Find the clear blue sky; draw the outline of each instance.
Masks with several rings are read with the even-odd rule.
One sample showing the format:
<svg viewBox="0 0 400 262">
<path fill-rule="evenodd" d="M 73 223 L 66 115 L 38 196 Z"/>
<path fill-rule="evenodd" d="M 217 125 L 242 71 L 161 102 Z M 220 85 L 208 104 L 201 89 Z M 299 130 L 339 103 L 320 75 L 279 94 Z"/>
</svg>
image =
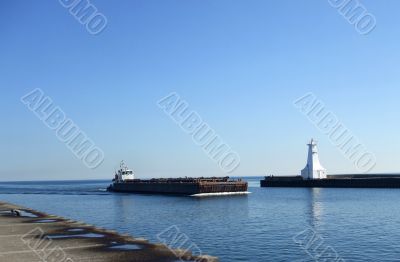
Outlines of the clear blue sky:
<svg viewBox="0 0 400 262">
<path fill-rule="evenodd" d="M 318 140 L 322 163 L 330 173 L 356 172 L 354 165 L 348 160 L 292 104 L 295 99 L 307 92 L 314 92 L 351 130 L 378 157 L 375 172 L 400 172 L 400 128 L 399 102 L 400 94 L 400 15 L 400 1 L 361 1 L 377 19 L 376 29 L 367 36 L 360 35 L 327 1 L 207 0 L 155 0 L 117 1 L 95 0 L 90 1 L 108 18 L 108 27 L 99 35 L 91 35 L 57 0 L 35 1 L 8 0 L 0 2 L 0 120 L 0 180 L 71 179 L 111 178 L 114 169 L 123 158 L 139 177 L 224 175 L 218 166 L 174 123 L 156 105 L 157 100 L 173 91 L 179 93 L 221 136 L 241 156 L 241 166 L 233 175 L 296 174 L 304 167 L 307 150 L 305 144 L 312 136 Z M 48 95 L 87 133 L 106 154 L 105 162 L 97 170 L 89 170 L 20 101 L 20 97 L 34 88 L 40 88 Z"/>
</svg>

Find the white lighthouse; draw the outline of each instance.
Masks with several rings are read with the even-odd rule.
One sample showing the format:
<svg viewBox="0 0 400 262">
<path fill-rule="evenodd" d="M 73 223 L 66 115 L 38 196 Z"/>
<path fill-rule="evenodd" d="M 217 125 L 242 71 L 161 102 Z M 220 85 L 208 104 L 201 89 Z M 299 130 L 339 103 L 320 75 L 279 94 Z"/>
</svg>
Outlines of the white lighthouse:
<svg viewBox="0 0 400 262">
<path fill-rule="evenodd" d="M 308 144 L 308 155 L 307 164 L 305 168 L 301 171 L 301 176 L 305 179 L 323 179 L 327 178 L 327 171 L 320 163 L 318 153 L 317 144 L 315 140 L 311 138 L 311 142 Z"/>
</svg>

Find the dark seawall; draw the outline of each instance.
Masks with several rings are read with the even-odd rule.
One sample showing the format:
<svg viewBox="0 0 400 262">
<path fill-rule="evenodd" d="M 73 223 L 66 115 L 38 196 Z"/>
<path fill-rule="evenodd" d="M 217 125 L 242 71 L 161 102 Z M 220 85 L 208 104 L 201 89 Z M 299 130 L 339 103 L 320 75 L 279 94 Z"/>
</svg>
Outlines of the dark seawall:
<svg viewBox="0 0 400 262">
<path fill-rule="evenodd" d="M 349 174 L 345 175 L 331 175 L 326 179 L 304 180 L 300 176 L 288 177 L 265 177 L 265 179 L 260 181 L 261 187 L 297 187 L 320 188 L 400 188 L 400 176 L 396 174 L 392 175 L 386 175 L 376 174 L 372 175 L 358 174 Z"/>
</svg>

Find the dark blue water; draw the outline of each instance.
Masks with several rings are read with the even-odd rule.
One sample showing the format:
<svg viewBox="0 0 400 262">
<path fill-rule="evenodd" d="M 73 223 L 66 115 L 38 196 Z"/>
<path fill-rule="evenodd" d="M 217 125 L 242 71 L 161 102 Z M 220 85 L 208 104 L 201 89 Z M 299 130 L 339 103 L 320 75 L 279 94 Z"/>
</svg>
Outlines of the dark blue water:
<svg viewBox="0 0 400 262">
<path fill-rule="evenodd" d="M 316 261 L 321 255 L 320 261 L 333 261 L 336 256 L 347 261 L 400 261 L 400 189 L 277 189 L 258 188 L 258 177 L 249 179 L 251 195 L 245 196 L 215 197 L 202 198 L 147 195 L 119 194 L 104 192 L 110 181 L 39 182 L 0 183 L 0 200 L 11 202 L 43 211 L 126 233 L 158 242 L 157 234 L 174 225 L 201 249 L 202 253 L 220 257 L 221 261 Z"/>
</svg>

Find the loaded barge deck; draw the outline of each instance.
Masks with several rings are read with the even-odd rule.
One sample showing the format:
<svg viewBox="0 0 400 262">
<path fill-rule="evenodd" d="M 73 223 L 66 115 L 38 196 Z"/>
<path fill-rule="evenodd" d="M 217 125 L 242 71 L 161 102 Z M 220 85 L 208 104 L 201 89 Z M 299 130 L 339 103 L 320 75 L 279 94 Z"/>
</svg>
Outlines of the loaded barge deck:
<svg viewBox="0 0 400 262">
<path fill-rule="evenodd" d="M 120 181 L 114 180 L 108 189 L 109 191 L 118 192 L 143 193 L 146 194 L 163 194 L 186 195 L 217 194 L 243 194 L 247 193 L 248 187 L 248 183 L 239 179 L 235 180 L 228 177 L 220 178 L 215 177 L 207 178 L 199 177 L 201 178 L 162 178 L 146 180 L 136 179 Z"/>
<path fill-rule="evenodd" d="M 135 179 L 132 169 L 131 171 L 125 164 L 123 160 L 120 165 L 120 169 L 116 173 L 111 185 L 107 189 L 108 191 L 115 192 L 131 193 L 152 194 L 190 195 L 201 195 L 238 194 L 247 194 L 248 183 L 239 179 L 231 179 L 228 177 L 213 177 L 187 178 L 189 177 L 181 178 L 155 178 L 147 180 Z"/>
</svg>

